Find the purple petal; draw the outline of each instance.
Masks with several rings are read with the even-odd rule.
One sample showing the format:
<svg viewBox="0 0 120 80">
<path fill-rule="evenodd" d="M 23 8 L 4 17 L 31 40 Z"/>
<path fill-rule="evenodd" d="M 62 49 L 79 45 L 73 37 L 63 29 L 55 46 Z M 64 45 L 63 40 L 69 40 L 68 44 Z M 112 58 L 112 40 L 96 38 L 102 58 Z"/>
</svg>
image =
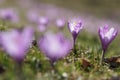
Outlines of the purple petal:
<svg viewBox="0 0 120 80">
<path fill-rule="evenodd" d="M 27 19 L 31 22 L 36 22 L 34 23 L 38 22 L 39 17 L 38 19 L 39 16 L 37 11 L 31 10 L 29 11 L 28 11 L 26 15 Z"/>
<path fill-rule="evenodd" d="M 38 24 L 43 25 L 47 25 L 49 21 L 47 17 L 39 17 L 38 22 Z"/>
<path fill-rule="evenodd" d="M 52 33 L 48 33 L 46 34 L 45 34 L 43 38 L 41 38 L 38 42 L 39 47 L 46 56 L 53 62 L 63 57 L 68 54 L 70 49 L 71 49 L 71 45 L 69 40 L 67 40 L 64 38 L 63 38 L 61 34 L 60 34 L 56 35 Z M 65 40 L 60 40 L 63 39 Z M 60 37 L 58 36 L 60 35 Z"/>
<path fill-rule="evenodd" d="M 62 19 L 57 19 L 56 22 L 57 27 L 61 28 L 65 26 L 65 21 Z"/>
<path fill-rule="evenodd" d="M 15 23 L 19 21 L 19 18 L 17 13 L 14 9 L 10 8 L 6 9 L 1 9 L 0 12 L 0 18 L 2 18 L 4 20 L 8 20 L 14 23 Z"/>
<path fill-rule="evenodd" d="M 114 40 L 116 36 L 118 31 L 113 28 L 109 29 L 109 27 L 107 26 L 103 26 L 105 27 L 100 27 L 99 30 L 99 36 L 102 44 L 103 50 L 106 50 L 109 44 Z"/>
<path fill-rule="evenodd" d="M 77 36 L 83 27 L 82 24 L 81 20 L 70 20 L 72 21 L 68 22 L 68 27 L 70 31 L 72 34 L 74 41 L 75 41 Z"/>
<path fill-rule="evenodd" d="M 31 28 L 27 28 L 29 27 L 25 28 L 22 32 L 19 32 L 19 31 L 15 29 L 16 30 L 11 30 L 6 32 L 2 32 L 1 35 L 2 45 L 5 49 L 7 53 L 17 61 L 22 61 L 24 58 L 28 50 L 28 49 L 30 46 L 32 42 L 33 36 L 33 29 Z"/>
</svg>

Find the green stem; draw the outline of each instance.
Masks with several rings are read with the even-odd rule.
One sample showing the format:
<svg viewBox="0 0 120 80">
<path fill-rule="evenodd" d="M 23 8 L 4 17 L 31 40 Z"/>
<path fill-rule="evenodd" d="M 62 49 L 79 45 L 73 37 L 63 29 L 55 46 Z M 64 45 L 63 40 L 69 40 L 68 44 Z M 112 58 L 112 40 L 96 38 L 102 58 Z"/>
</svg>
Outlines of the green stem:
<svg viewBox="0 0 120 80">
<path fill-rule="evenodd" d="M 52 72 L 51 75 L 54 79 L 56 74 L 60 75 L 56 67 L 55 66 L 55 62 L 50 62 L 52 68 L 51 71 Z"/>
<path fill-rule="evenodd" d="M 105 50 L 102 50 L 102 53 L 100 61 L 100 67 L 102 65 L 104 60 Z"/>
<path fill-rule="evenodd" d="M 53 69 L 56 74 L 58 72 L 55 66 L 55 62 L 50 62 L 52 69 L 52 71 Z"/>
<path fill-rule="evenodd" d="M 20 62 L 16 62 L 15 69 L 16 74 L 15 72 L 16 78 L 16 80 L 25 80 L 25 79 L 22 68 L 22 62 L 18 63 Z"/>
<path fill-rule="evenodd" d="M 77 52 L 76 51 L 76 47 L 75 40 L 73 40 L 74 42 L 73 41 L 74 50 L 73 48 L 74 56 L 74 63 L 76 60 L 76 56 Z"/>
</svg>

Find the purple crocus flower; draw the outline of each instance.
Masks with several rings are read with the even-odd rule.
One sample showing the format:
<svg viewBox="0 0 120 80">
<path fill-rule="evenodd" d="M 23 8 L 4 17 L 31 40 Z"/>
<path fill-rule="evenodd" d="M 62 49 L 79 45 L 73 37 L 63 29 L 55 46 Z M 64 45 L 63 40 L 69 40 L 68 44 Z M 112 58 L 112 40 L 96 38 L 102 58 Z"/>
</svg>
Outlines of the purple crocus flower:
<svg viewBox="0 0 120 80">
<path fill-rule="evenodd" d="M 38 25 L 38 29 L 40 32 L 44 32 L 46 30 L 46 26 L 44 25 Z"/>
<path fill-rule="evenodd" d="M 109 44 L 114 40 L 117 35 L 118 31 L 113 28 L 111 28 L 109 29 L 108 25 L 103 26 L 105 27 L 100 27 L 99 30 L 99 36 L 102 44 L 102 48 L 103 50 L 101 58 L 103 59 L 101 59 L 102 61 L 99 63 L 101 64 L 103 60 L 105 52 L 106 52 L 107 49 Z"/>
<path fill-rule="evenodd" d="M 17 13 L 14 9 L 10 8 L 6 8 L 8 9 L 1 9 L 0 12 L 0 17 L 1 19 L 10 21 L 14 23 L 18 22 L 19 21 L 19 17 Z"/>
<path fill-rule="evenodd" d="M 47 17 L 39 17 L 38 22 L 38 29 L 40 32 L 44 32 L 47 28 L 47 26 L 49 21 Z"/>
<path fill-rule="evenodd" d="M 76 49 L 75 42 L 78 35 L 82 28 L 83 28 L 81 20 L 70 20 L 72 21 L 68 22 L 68 27 L 70 31 L 72 34 L 73 39 L 73 43 L 74 49 L 73 48 L 74 53 L 74 57 L 75 57 L 76 52 L 77 54 Z M 74 62 L 75 62 L 75 58 L 74 58 Z"/>
<path fill-rule="evenodd" d="M 38 12 L 34 10 L 29 10 L 31 11 L 28 11 L 26 15 L 27 19 L 31 22 L 35 22 L 34 23 L 38 22 L 38 18 L 39 16 Z"/>
<path fill-rule="evenodd" d="M 19 63 L 22 62 L 26 54 L 27 53 L 30 46 L 32 42 L 33 36 L 33 29 L 30 27 L 25 27 L 27 28 L 23 29 L 23 31 L 18 30 L 16 29 L 4 32 L 1 32 L 1 42 L 3 47 L 6 51 L 8 54 L 9 55 L 17 62 Z"/>
<path fill-rule="evenodd" d="M 69 40 L 65 39 L 63 35 L 59 33 L 60 34 L 46 33 L 43 37 L 39 39 L 38 44 L 41 51 L 50 59 L 51 63 L 53 63 L 59 59 L 62 58 L 68 54 L 71 48 L 71 45 Z"/>
<path fill-rule="evenodd" d="M 99 30 L 99 35 L 102 45 L 103 50 L 106 51 L 106 50 L 108 46 L 115 38 L 117 34 L 117 30 L 116 30 L 113 28 L 109 29 L 108 25 L 103 26 L 105 27 L 100 27 Z"/>
<path fill-rule="evenodd" d="M 70 20 L 72 21 L 68 22 L 68 27 L 70 31 L 72 34 L 74 42 L 75 44 L 75 41 L 81 29 L 83 28 L 81 20 Z"/>
<path fill-rule="evenodd" d="M 41 16 L 43 17 L 39 17 L 38 22 L 38 24 L 47 26 L 47 25 L 49 21 L 47 17 Z"/>
<path fill-rule="evenodd" d="M 62 28 L 65 26 L 65 20 L 61 19 L 57 19 L 56 22 L 57 27 Z"/>
</svg>

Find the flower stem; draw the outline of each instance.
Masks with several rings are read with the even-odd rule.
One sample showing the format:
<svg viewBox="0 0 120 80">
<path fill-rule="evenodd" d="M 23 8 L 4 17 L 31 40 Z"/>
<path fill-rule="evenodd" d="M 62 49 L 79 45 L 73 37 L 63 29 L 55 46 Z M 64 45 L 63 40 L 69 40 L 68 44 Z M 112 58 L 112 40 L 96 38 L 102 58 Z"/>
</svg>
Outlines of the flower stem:
<svg viewBox="0 0 120 80">
<path fill-rule="evenodd" d="M 102 50 L 102 53 L 100 61 L 100 67 L 102 65 L 104 60 L 105 50 Z"/>
<path fill-rule="evenodd" d="M 58 74 L 60 75 L 56 67 L 55 66 L 55 62 L 50 62 L 52 68 L 51 71 L 51 75 L 54 79 L 55 77 L 55 75 Z"/>
<path fill-rule="evenodd" d="M 77 52 L 76 51 L 76 47 L 75 40 L 72 41 L 74 41 L 73 44 L 74 50 L 73 48 L 74 56 L 74 63 L 76 60 L 76 56 Z"/>
<path fill-rule="evenodd" d="M 15 72 L 16 77 L 16 80 L 25 80 L 25 79 L 22 68 L 22 62 L 16 62 L 15 69 L 16 74 Z"/>
</svg>

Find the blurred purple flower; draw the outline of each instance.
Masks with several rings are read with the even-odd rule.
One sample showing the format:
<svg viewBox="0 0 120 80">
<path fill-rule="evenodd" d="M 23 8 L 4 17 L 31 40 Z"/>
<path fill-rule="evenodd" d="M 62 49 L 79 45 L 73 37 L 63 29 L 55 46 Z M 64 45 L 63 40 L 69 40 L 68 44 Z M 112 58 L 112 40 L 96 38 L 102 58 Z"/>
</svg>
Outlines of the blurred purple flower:
<svg viewBox="0 0 120 80">
<path fill-rule="evenodd" d="M 76 39 L 78 35 L 82 28 L 83 28 L 82 23 L 80 20 L 70 20 L 72 21 L 68 22 L 68 27 L 69 29 L 72 34 L 74 42 L 75 42 Z"/>
<path fill-rule="evenodd" d="M 38 25 L 38 29 L 40 32 L 44 32 L 46 30 L 46 26 L 44 25 Z"/>
<path fill-rule="evenodd" d="M 71 45 L 69 40 L 65 39 L 63 35 L 59 33 L 59 34 L 48 33 L 43 36 L 45 37 L 40 38 L 38 42 L 39 47 L 44 54 L 49 58 L 52 63 L 53 63 L 59 59 L 62 58 L 68 54 L 72 46 Z"/>
<path fill-rule="evenodd" d="M 49 21 L 47 17 L 39 17 L 38 22 L 38 24 L 47 26 L 47 25 Z"/>
<path fill-rule="evenodd" d="M 65 26 L 65 20 L 61 19 L 57 19 L 56 22 L 57 27 L 62 28 Z"/>
<path fill-rule="evenodd" d="M 114 40 L 117 35 L 118 32 L 116 32 L 118 31 L 113 28 L 109 29 L 108 25 L 103 26 L 105 27 L 100 27 L 99 30 L 99 35 L 102 45 L 103 50 L 106 51 L 107 48 L 110 43 Z"/>
<path fill-rule="evenodd" d="M 44 32 L 47 28 L 47 26 L 49 21 L 47 17 L 39 17 L 38 22 L 38 29 L 40 32 Z"/>
<path fill-rule="evenodd" d="M 1 32 L 1 39 L 2 45 L 3 47 L 10 56 L 14 59 L 16 60 L 14 61 L 21 62 L 22 62 L 30 46 L 32 42 L 33 36 L 33 29 L 30 27 L 25 27 L 27 28 L 23 29 L 23 31 L 17 30 L 16 29 L 5 32 Z"/>
<path fill-rule="evenodd" d="M 102 65 L 102 63 L 104 59 L 104 55 L 107 49 L 109 44 L 114 40 L 117 35 L 118 31 L 113 28 L 111 28 L 109 29 L 108 25 L 103 26 L 105 27 L 100 27 L 99 29 L 99 33 L 98 31 L 99 35 L 102 45 L 102 49 L 103 49 L 101 57 L 100 65 Z"/>
<path fill-rule="evenodd" d="M 34 23 L 38 22 L 39 15 L 37 11 L 31 10 L 29 11 L 28 11 L 26 15 L 28 20 L 31 22 L 36 22 Z"/>
<path fill-rule="evenodd" d="M 0 49 L 2 46 L 2 44 L 1 39 L 2 41 L 1 36 L 1 31 L 0 33 Z"/>
<path fill-rule="evenodd" d="M 11 8 L 6 8 L 8 9 L 0 9 L 0 17 L 1 19 L 10 21 L 14 23 L 18 22 L 19 21 L 19 17 L 17 13 L 17 11 L 15 11 L 15 10 Z"/>
</svg>

